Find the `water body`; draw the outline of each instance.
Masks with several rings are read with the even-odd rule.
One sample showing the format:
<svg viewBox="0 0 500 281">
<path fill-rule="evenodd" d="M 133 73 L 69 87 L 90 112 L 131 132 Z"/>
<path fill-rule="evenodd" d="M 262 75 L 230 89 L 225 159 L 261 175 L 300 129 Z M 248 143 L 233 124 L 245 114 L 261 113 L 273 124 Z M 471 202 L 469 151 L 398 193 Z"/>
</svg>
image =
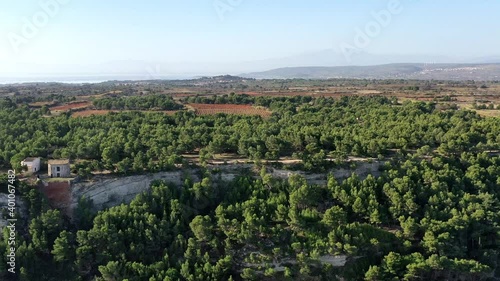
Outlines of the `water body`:
<svg viewBox="0 0 500 281">
<path fill-rule="evenodd" d="M 159 77 L 154 79 L 150 76 L 140 75 L 105 75 L 101 76 L 44 76 L 35 76 L 13 77 L 0 77 L 0 84 L 3 85 L 11 84 L 34 83 L 55 83 L 78 84 L 90 84 L 101 83 L 109 81 L 135 81 L 154 80 L 163 79 L 161 80 L 191 79 L 195 77 L 193 76 L 172 75 Z"/>
</svg>

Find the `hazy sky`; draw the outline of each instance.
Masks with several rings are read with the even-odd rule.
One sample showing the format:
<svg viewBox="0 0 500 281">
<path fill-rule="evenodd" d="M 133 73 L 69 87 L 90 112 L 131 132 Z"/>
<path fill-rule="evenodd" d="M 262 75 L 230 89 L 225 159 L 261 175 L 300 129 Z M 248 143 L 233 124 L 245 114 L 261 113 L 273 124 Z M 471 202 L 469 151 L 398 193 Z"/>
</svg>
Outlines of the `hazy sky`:
<svg viewBox="0 0 500 281">
<path fill-rule="evenodd" d="M 393 1 L 399 7 L 387 22 L 379 21 L 379 30 L 373 29 L 368 44 L 361 46 L 363 52 L 392 55 L 443 55 L 457 57 L 481 57 L 499 55 L 500 42 L 498 12 L 500 8 L 500 1 L 486 0 L 398 0 L 212 0 L 107 0 L 46 0 L 38 1 L 0 0 L 0 73 L 17 72 L 29 72 L 33 64 L 44 65 L 91 65 L 126 60 L 156 62 L 233 63 L 284 57 L 328 49 L 339 51 L 342 43 L 356 47 L 357 28 L 363 30 L 376 20 L 373 12 L 383 11 L 391 13 L 387 6 Z M 44 3 L 49 3 L 49 8 L 44 8 Z"/>
</svg>

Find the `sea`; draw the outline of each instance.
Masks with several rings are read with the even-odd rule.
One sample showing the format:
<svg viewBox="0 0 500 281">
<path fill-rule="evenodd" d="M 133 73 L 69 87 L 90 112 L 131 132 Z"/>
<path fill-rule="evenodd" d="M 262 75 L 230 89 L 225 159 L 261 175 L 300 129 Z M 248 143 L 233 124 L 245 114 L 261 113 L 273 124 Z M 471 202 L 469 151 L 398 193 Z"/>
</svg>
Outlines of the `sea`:
<svg viewBox="0 0 500 281">
<path fill-rule="evenodd" d="M 33 76 L 19 77 L 0 77 L 0 85 L 22 84 L 25 83 L 54 83 L 77 84 L 92 84 L 101 83 L 109 81 L 136 81 L 159 80 L 179 80 L 192 79 L 198 76 L 190 76 L 174 75 L 159 77 L 152 79 L 151 76 L 137 75 L 107 75 L 105 76 L 63 76 L 37 77 Z"/>
</svg>

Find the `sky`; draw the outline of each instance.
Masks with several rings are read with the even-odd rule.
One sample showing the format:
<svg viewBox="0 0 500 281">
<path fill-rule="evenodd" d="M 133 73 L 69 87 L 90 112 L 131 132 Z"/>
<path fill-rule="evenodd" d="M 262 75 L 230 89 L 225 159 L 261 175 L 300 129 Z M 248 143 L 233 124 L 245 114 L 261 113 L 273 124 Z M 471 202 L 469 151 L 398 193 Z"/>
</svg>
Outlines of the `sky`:
<svg viewBox="0 0 500 281">
<path fill-rule="evenodd" d="M 353 54 L 365 53 L 424 60 L 423 56 L 442 57 L 457 61 L 485 57 L 499 57 L 500 35 L 498 37 L 500 1 L 488 0 L 369 0 L 144 0 L 107 0 L 44 0 L 38 1 L 0 0 L 0 75 L 11 76 L 54 74 L 95 74 L 123 72 L 157 73 L 161 67 L 169 70 L 164 72 L 170 74 L 253 70 L 258 68 L 285 66 L 296 58 L 295 63 L 320 63 L 325 50 L 336 54 L 337 65 L 363 64 L 364 60 L 353 60 Z"/>
</svg>

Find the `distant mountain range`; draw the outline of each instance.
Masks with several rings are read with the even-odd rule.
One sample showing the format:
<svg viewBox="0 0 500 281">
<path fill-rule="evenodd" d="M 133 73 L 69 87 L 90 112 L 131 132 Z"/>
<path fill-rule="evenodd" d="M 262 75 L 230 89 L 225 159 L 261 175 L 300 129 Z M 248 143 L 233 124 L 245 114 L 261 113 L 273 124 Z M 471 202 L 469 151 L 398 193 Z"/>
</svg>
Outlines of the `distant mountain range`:
<svg viewBox="0 0 500 281">
<path fill-rule="evenodd" d="M 327 79 L 336 78 L 359 79 L 400 79 L 433 80 L 466 80 L 489 81 L 495 81 L 500 80 L 500 63 L 490 63 L 486 64 L 478 63 L 451 64 L 445 63 L 429 64 L 415 63 L 399 63 L 395 64 L 391 64 L 368 66 L 345 66 L 323 67 L 296 67 L 280 68 L 267 71 L 242 74 L 240 76 L 245 78 L 268 79 L 291 79 L 295 78 L 312 79 Z"/>
<path fill-rule="evenodd" d="M 119 60 L 100 63 L 76 64 L 51 64 L 17 63 L 0 60 L 0 84 L 28 82 L 84 82 L 116 80 L 159 80 L 190 79 L 206 76 L 214 76 L 228 74 L 254 78 L 308 78 L 312 79 L 339 78 L 405 79 L 482 80 L 499 80 L 500 55 L 493 55 L 478 57 L 458 57 L 442 55 L 394 54 L 374 54 L 360 51 L 347 57 L 343 54 L 332 49 L 327 49 L 280 57 L 242 61 L 210 61 L 178 62 L 131 60 Z"/>
</svg>

